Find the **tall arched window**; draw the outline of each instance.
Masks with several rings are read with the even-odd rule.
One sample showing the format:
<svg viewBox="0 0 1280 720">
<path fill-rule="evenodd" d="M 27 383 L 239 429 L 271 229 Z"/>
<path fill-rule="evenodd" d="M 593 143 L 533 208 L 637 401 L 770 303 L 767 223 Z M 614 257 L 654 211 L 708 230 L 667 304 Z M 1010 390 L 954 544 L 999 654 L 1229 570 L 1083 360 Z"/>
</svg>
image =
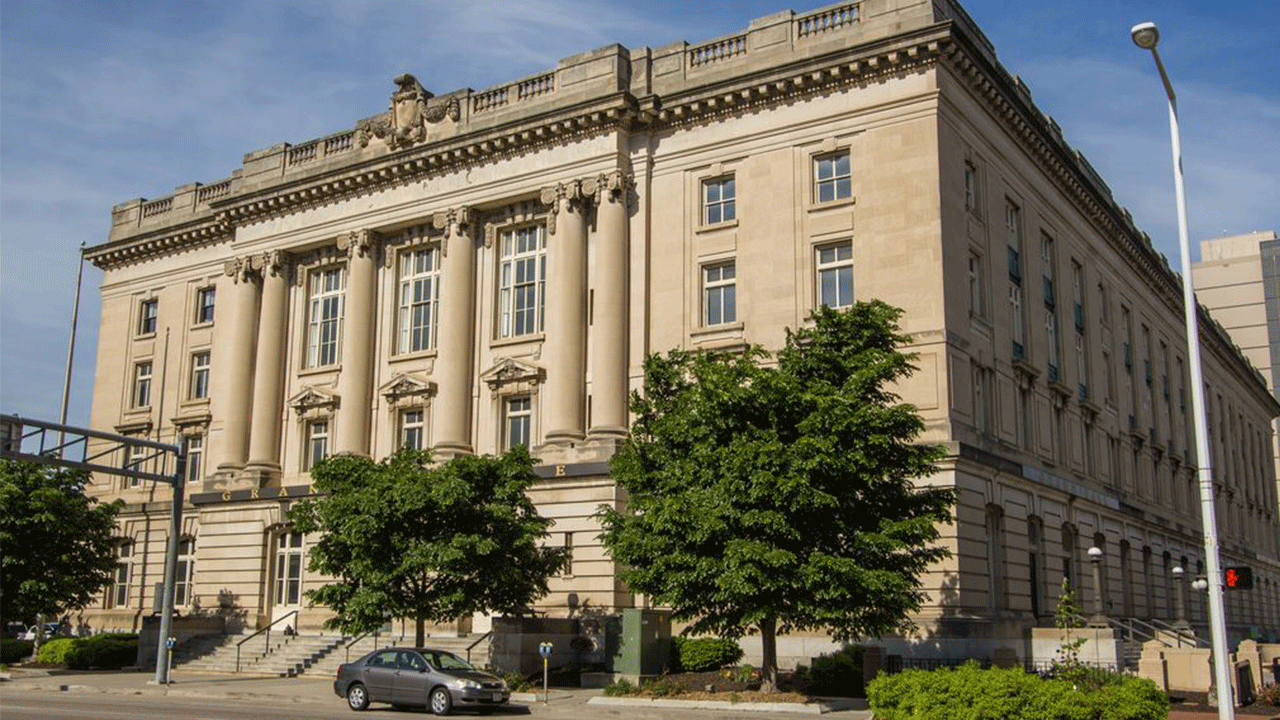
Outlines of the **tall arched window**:
<svg viewBox="0 0 1280 720">
<path fill-rule="evenodd" d="M 1028 520 L 1028 578 L 1032 613 L 1037 618 L 1047 615 L 1048 606 L 1044 598 L 1045 567 L 1044 563 L 1043 524 L 1039 517 L 1031 516 Z"/>
<path fill-rule="evenodd" d="M 1081 586 L 1077 559 L 1078 547 L 1078 534 L 1075 526 L 1068 522 L 1063 524 L 1061 530 L 1061 542 L 1063 554 L 1062 563 L 1062 570 L 1063 576 L 1070 584 L 1072 588 L 1076 593 L 1078 599 Z"/>
</svg>

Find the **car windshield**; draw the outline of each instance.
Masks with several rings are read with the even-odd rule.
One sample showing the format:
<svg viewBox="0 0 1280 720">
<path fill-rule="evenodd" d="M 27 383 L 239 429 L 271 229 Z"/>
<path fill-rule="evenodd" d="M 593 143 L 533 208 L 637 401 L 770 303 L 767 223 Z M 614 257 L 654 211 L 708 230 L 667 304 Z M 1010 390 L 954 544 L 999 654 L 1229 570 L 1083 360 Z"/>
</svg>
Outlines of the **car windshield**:
<svg viewBox="0 0 1280 720">
<path fill-rule="evenodd" d="M 434 667 L 440 670 L 474 670 L 474 667 L 461 658 L 451 653 L 439 651 L 425 650 L 422 653 Z"/>
</svg>

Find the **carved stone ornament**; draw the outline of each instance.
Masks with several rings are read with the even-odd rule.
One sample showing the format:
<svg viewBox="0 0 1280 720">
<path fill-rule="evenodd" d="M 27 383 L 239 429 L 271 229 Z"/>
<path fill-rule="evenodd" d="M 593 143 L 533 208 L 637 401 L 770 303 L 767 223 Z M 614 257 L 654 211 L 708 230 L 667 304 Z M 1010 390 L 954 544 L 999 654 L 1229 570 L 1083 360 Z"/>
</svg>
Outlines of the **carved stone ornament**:
<svg viewBox="0 0 1280 720">
<path fill-rule="evenodd" d="M 257 259 L 256 265 L 264 277 L 278 277 L 287 279 L 287 275 L 289 268 L 289 257 L 287 253 L 277 250 L 263 252 Z"/>
<path fill-rule="evenodd" d="M 366 147 L 371 137 L 383 139 L 392 150 L 424 141 L 428 134 L 428 125 L 439 123 L 446 119 L 456 122 L 460 116 L 460 106 L 456 97 L 433 104 L 429 102 L 433 95 L 424 89 L 414 76 L 406 73 L 393 79 L 398 88 L 391 96 L 389 109 L 384 115 L 363 120 L 357 124 L 355 141 L 362 147 Z"/>
<path fill-rule="evenodd" d="M 255 266 L 254 260 L 252 256 L 245 256 L 229 260 L 224 263 L 224 272 L 226 276 L 233 278 L 235 283 L 250 282 L 254 281 L 258 275 L 258 270 Z"/>
<path fill-rule="evenodd" d="M 319 386 L 307 386 L 288 400 L 289 406 L 293 408 L 298 415 L 306 417 L 330 415 L 339 405 L 340 397 L 330 390 Z"/>
<path fill-rule="evenodd" d="M 367 230 L 359 230 L 340 234 L 337 239 L 337 247 L 340 252 L 346 254 L 349 258 L 366 257 L 371 256 L 374 248 L 374 234 Z"/>
<path fill-rule="evenodd" d="M 496 396 L 504 386 L 516 384 L 525 384 L 529 387 L 520 389 L 532 391 L 533 387 L 545 381 L 545 369 L 513 358 L 501 358 L 498 362 L 480 375 L 481 380 L 487 384 Z"/>
<path fill-rule="evenodd" d="M 404 401 L 423 404 L 437 393 L 436 383 L 412 373 L 396 373 L 391 380 L 380 387 L 379 392 L 391 405 L 396 405 Z"/>
<path fill-rule="evenodd" d="M 585 181 L 574 180 L 541 189 L 540 197 L 541 202 L 550 206 L 550 212 L 547 223 L 547 231 L 549 235 L 555 235 L 557 224 L 556 220 L 561 207 L 561 201 L 565 201 L 565 207 L 568 212 L 584 212 L 586 203 L 595 191 L 595 178 L 589 178 Z"/>
</svg>

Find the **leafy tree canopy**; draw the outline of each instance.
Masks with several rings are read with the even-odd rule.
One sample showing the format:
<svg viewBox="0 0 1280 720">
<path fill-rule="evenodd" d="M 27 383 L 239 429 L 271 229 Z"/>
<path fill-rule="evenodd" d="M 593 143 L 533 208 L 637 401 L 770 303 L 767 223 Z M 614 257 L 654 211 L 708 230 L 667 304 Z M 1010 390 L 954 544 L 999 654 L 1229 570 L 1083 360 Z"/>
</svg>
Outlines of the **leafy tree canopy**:
<svg viewBox="0 0 1280 720">
<path fill-rule="evenodd" d="M 517 613 L 548 592 L 548 578 L 565 568 L 567 550 L 538 546 L 552 521 L 537 514 L 525 491 L 536 478 L 528 451 L 521 445 L 500 456 L 459 457 L 433 467 L 428 451 L 402 450 L 380 462 L 357 456 L 332 456 L 312 469 L 313 485 L 321 495 L 297 504 L 288 513 L 296 531 L 321 534 L 310 553 L 309 569 L 337 579 L 307 594 L 311 601 L 325 605 L 337 613 L 326 625 L 350 633 L 370 632 L 396 616 L 417 619 L 417 642 L 422 645 L 424 622 L 446 622 L 478 612 Z"/>
<path fill-rule="evenodd" d="M 84 494 L 87 476 L 83 471 L 51 468 L 29 462 L 0 460 L 0 619 L 31 622 L 40 614 L 55 618 L 68 611 L 82 608 L 96 599 L 99 592 L 111 582 L 115 563 L 115 518 L 123 503 L 102 504 Z"/>
<path fill-rule="evenodd" d="M 773 366 L 767 352 L 755 347 L 741 354 L 675 351 L 646 359 L 644 395 L 633 395 L 631 407 L 636 419 L 625 447 L 612 461 L 612 474 L 629 495 L 626 510 L 601 509 L 605 543 L 630 588 L 672 608 L 676 619 L 691 622 L 688 632 L 738 637 L 758 629 L 763 639 L 765 686 L 776 678 L 775 633 L 826 628 L 837 641 L 877 635 L 909 626 L 908 616 L 923 604 L 918 579 L 927 566 L 948 554 L 936 544 L 938 523 L 949 521 L 953 495 L 949 489 L 916 485 L 912 479 L 930 474 L 944 450 L 915 442 L 924 427 L 913 406 L 899 402 L 891 385 L 913 372 L 912 357 L 897 350 L 909 339 L 897 332 L 898 310 L 876 300 L 841 311 L 824 308 L 814 313 L 811 325 L 789 334 Z"/>
</svg>

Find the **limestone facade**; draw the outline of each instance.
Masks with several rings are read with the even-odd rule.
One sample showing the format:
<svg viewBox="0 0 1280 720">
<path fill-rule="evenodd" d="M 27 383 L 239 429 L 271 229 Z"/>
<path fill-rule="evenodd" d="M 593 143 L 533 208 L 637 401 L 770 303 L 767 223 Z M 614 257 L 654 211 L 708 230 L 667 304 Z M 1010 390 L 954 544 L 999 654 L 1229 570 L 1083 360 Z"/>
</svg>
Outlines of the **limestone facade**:
<svg viewBox="0 0 1280 720">
<path fill-rule="evenodd" d="M 927 420 L 926 441 L 946 443 L 951 456 L 928 482 L 959 488 L 956 523 L 941 530 L 952 555 L 924 579 L 930 598 L 905 653 L 988 657 L 1000 646 L 1023 652 L 1033 625 L 1050 622 L 1061 577 L 1071 577 L 1087 602 L 1094 587 L 1084 551 L 1095 543 L 1104 550 L 1105 612 L 1117 616 L 1175 620 L 1171 569 L 1200 567 L 1199 520 L 1187 408 L 1179 280 L 1019 80 L 1000 67 L 986 38 L 952 0 L 866 0 L 757 18 L 743 31 L 706 42 L 628 49 L 614 45 L 566 58 L 549 71 L 492 88 L 431 95 L 410 76 L 397 77 L 388 111 L 321 139 L 252 151 L 229 178 L 115 206 L 110 237 L 88 255 L 105 273 L 92 425 L 179 442 L 199 451 L 185 531 L 194 542 L 187 610 L 220 611 L 254 627 L 296 609 L 307 627 L 326 617 L 300 597 L 323 580 L 305 572 L 306 539 L 291 533 L 282 513 L 309 491 L 307 467 L 326 452 L 385 455 L 405 441 L 452 454 L 497 452 L 511 442 L 528 442 L 543 464 L 531 498 L 555 523 L 550 541 L 573 547 L 572 573 L 556 579 L 539 609 L 558 616 L 643 603 L 618 582 L 591 517 L 600 505 L 624 503 L 605 465 L 627 428 L 626 394 L 640 386 L 645 354 L 676 348 L 776 347 L 817 306 L 877 297 L 902 308 L 920 370 L 900 390 Z M 1254 565 L 1259 586 L 1229 596 L 1228 621 L 1235 633 L 1280 628 L 1280 575 L 1271 422 L 1280 410 L 1258 375 L 1215 325 L 1205 321 L 1205 357 L 1221 495 L 1242 500 L 1219 505 L 1225 563 Z M 121 563 L 121 588 L 88 613 L 91 625 L 129 625 L 150 611 L 162 555 L 168 492 L 102 478 L 93 491 L 129 502 L 120 533 L 133 542 Z M 794 638 L 795 657 L 825 649 L 822 637 Z M 1191 598 L 1191 622 L 1202 623 L 1204 602 Z"/>
</svg>

